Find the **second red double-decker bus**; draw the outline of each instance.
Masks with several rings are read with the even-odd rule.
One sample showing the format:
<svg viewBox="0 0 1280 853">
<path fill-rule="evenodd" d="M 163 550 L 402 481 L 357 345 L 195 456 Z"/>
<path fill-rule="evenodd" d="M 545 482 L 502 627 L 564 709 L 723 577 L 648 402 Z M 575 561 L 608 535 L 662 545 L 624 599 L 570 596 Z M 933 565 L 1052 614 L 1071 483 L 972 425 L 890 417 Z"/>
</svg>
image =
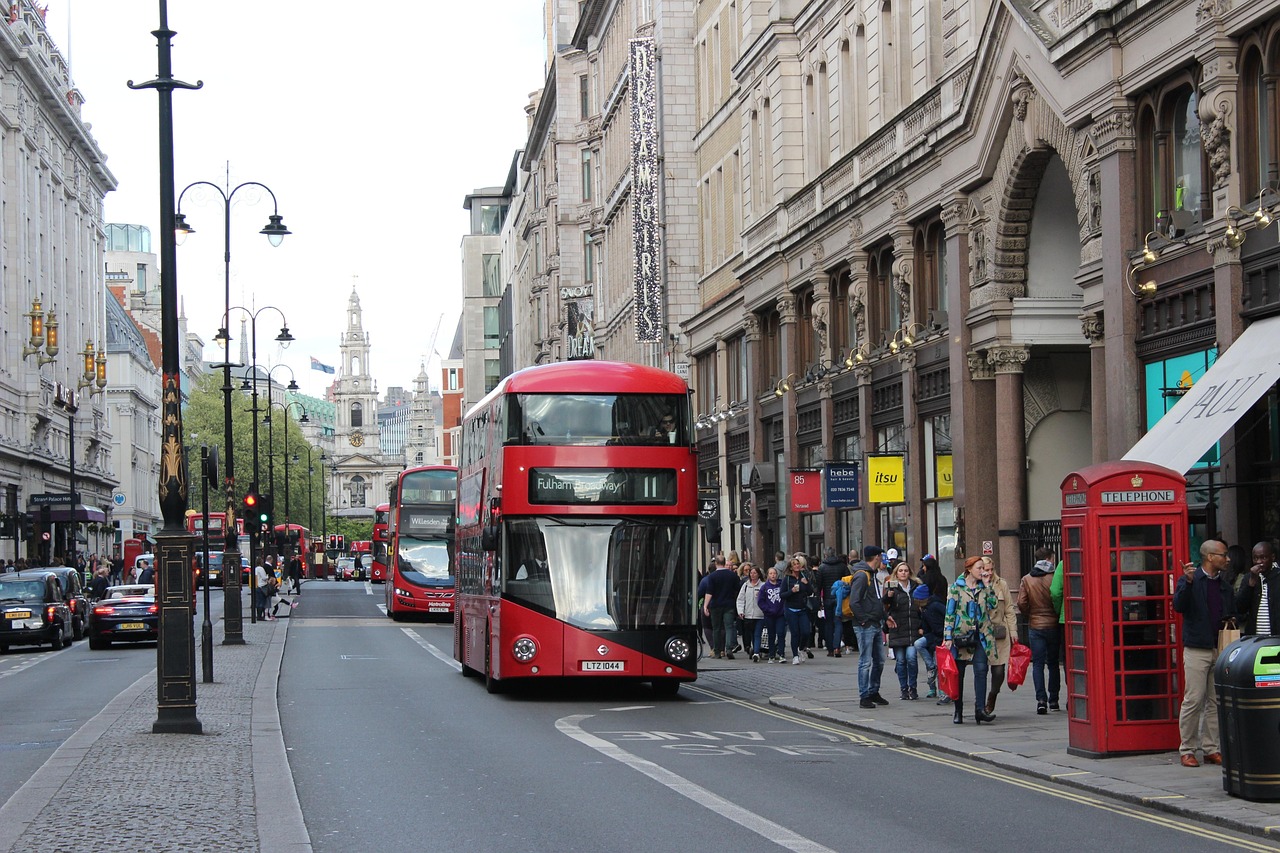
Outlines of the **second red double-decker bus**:
<svg viewBox="0 0 1280 853">
<path fill-rule="evenodd" d="M 447 617 L 454 612 L 454 524 L 457 490 L 457 469 L 450 466 L 418 466 L 403 470 L 398 478 L 390 525 L 391 535 L 385 596 L 387 616 L 398 621 L 408 614 Z"/>
<path fill-rule="evenodd" d="M 483 674 L 491 692 L 508 680 L 565 676 L 627 678 L 651 682 L 658 692 L 671 693 L 696 677 L 695 550 L 698 472 L 687 383 L 672 373 L 634 364 L 584 361 L 528 367 L 507 377 L 468 413 L 463 422 L 458 510 L 458 598 L 455 616 L 455 655 L 465 675 Z"/>
<path fill-rule="evenodd" d="M 383 583 L 388 576 L 388 551 L 390 540 L 389 532 L 390 502 L 376 506 L 372 536 L 372 564 L 370 572 L 370 579 L 372 583 Z"/>
</svg>

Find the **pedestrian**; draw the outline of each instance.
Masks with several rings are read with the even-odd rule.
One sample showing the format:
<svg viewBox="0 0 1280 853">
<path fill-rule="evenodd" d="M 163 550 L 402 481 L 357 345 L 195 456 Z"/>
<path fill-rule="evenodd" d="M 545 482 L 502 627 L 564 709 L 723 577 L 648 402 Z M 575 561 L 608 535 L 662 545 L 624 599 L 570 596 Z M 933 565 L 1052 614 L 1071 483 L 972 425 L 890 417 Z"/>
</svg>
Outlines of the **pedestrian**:
<svg viewBox="0 0 1280 853">
<path fill-rule="evenodd" d="M 903 559 L 893 569 L 889 582 L 885 588 L 883 599 L 886 613 L 887 646 L 894 650 L 895 670 L 899 680 L 901 700 L 918 700 L 918 668 L 915 641 L 921 634 L 922 624 L 919 607 L 913 599 L 915 589 L 922 585 L 912 577 L 912 567 Z"/>
<path fill-rule="evenodd" d="M 935 595 L 944 600 L 946 599 L 948 583 L 936 558 L 932 555 L 926 555 L 921 561 L 921 567 L 918 575 L 920 582 L 927 586 L 931 594 Z"/>
<path fill-rule="evenodd" d="M 883 667 L 884 634 L 883 627 L 885 616 L 882 587 L 877 577 L 883 563 L 883 551 L 879 546 L 868 545 L 863 548 L 863 559 L 851 567 L 850 609 L 859 652 L 858 681 L 860 708 L 871 709 L 888 703 L 880 694 L 880 684 Z"/>
<path fill-rule="evenodd" d="M 291 583 L 291 588 L 292 594 L 299 595 L 302 576 L 302 562 L 300 556 L 296 554 L 292 556 L 288 565 L 288 577 Z"/>
<path fill-rule="evenodd" d="M 121 555 L 117 553 L 113 558 L 111 562 L 111 570 L 110 574 L 111 582 L 114 586 L 120 584 L 123 576 L 124 561 Z"/>
<path fill-rule="evenodd" d="M 744 563 L 747 573 L 747 580 L 741 585 L 737 598 L 737 614 L 742 623 L 743 629 L 741 636 L 744 644 L 750 643 L 750 656 L 753 662 L 760 662 L 760 628 L 763 616 L 758 600 L 760 590 L 763 584 L 758 568 L 748 563 Z"/>
<path fill-rule="evenodd" d="M 1005 681 L 1006 670 L 1013 644 L 1019 641 L 1017 630 L 1017 611 L 1013 596 L 1007 582 L 996 572 L 993 558 L 984 556 L 984 582 L 995 593 L 997 600 L 997 609 L 993 619 L 992 630 L 996 643 L 989 660 L 990 674 L 990 691 L 986 699 L 985 711 L 988 716 L 993 715 L 998 695 Z"/>
<path fill-rule="evenodd" d="M 1060 680 L 1059 661 L 1061 636 L 1058 615 L 1054 607 L 1051 589 L 1054 574 L 1053 551 L 1043 547 L 1035 551 L 1036 561 L 1031 571 L 1021 582 L 1017 599 L 1018 609 L 1027 616 L 1029 645 L 1032 653 L 1031 669 L 1037 704 L 1037 714 L 1044 715 L 1050 710 L 1059 711 Z"/>
<path fill-rule="evenodd" d="M 840 657 L 843 635 L 842 616 L 838 602 L 835 588 L 848 573 L 848 565 L 834 547 L 827 547 L 824 551 L 823 558 L 817 569 L 817 575 L 822 594 L 823 620 L 824 639 L 828 657 Z"/>
<path fill-rule="evenodd" d="M 761 622 L 757 624 L 754 646 L 758 652 L 761 648 L 761 633 L 767 631 L 769 640 L 768 661 L 775 663 L 782 662 L 785 651 L 785 610 L 782 598 L 782 588 L 776 567 L 769 567 L 765 580 L 757 594 L 757 602 L 762 614 Z"/>
<path fill-rule="evenodd" d="M 141 566 L 141 570 L 137 576 L 136 583 L 143 584 L 154 584 L 154 570 L 151 561 L 142 561 Z"/>
<path fill-rule="evenodd" d="M 914 590 L 912 594 L 914 600 L 920 608 L 921 627 L 919 637 L 915 640 L 914 645 L 918 659 L 923 661 L 926 667 L 928 690 L 926 698 L 938 698 L 937 681 L 936 648 L 943 640 L 945 617 L 945 595 L 934 594 L 926 584 L 921 583 Z M 945 705 L 951 700 L 944 695 L 936 704 Z"/>
<path fill-rule="evenodd" d="M 1270 542 L 1261 541 L 1252 548 L 1252 564 L 1242 577 L 1236 596 L 1236 610 L 1242 617 L 1241 630 L 1243 635 L 1280 636 L 1280 566 L 1276 562 L 1274 548 Z"/>
<path fill-rule="evenodd" d="M 736 605 L 738 590 L 738 577 L 735 571 L 727 566 L 726 558 L 722 555 L 715 557 L 715 570 L 708 575 L 706 592 L 703 599 L 703 611 L 711 621 L 713 658 L 735 659 L 732 650 L 735 644 L 735 627 Z"/>
<path fill-rule="evenodd" d="M 274 577 L 263 564 L 259 564 L 254 568 L 255 592 L 255 601 L 258 619 L 268 621 L 272 618 L 268 614 L 274 581 Z"/>
<path fill-rule="evenodd" d="M 807 570 L 803 556 L 792 557 L 789 574 L 784 582 L 782 596 L 787 627 L 791 636 L 792 652 L 792 664 L 799 664 L 802 650 L 810 660 L 813 656 L 809 646 L 811 631 L 808 603 L 810 596 L 816 593 L 816 584 Z"/>
<path fill-rule="evenodd" d="M 89 592 L 91 600 L 97 600 L 102 599 L 110 583 L 109 578 L 109 568 L 104 565 L 97 568 L 89 585 Z"/>
<path fill-rule="evenodd" d="M 944 628 L 944 647 L 952 650 L 958 670 L 959 691 L 954 703 L 953 723 L 963 724 L 963 693 L 965 670 L 972 663 L 974 677 L 974 715 L 976 723 L 991 722 L 994 718 L 985 712 L 985 700 L 987 693 L 988 659 L 996 644 L 992 629 L 997 606 L 995 594 L 985 583 L 985 565 L 981 557 L 970 557 L 965 561 L 962 575 L 949 587 Z"/>
<path fill-rule="evenodd" d="M 1227 548 L 1223 542 L 1209 538 L 1200 547 L 1201 564 L 1187 563 L 1175 589 L 1172 604 L 1174 610 L 1183 616 L 1182 638 L 1183 642 L 1183 698 L 1179 720 L 1181 765 L 1191 768 L 1199 766 L 1195 753 L 1198 748 L 1202 750 L 1204 763 L 1220 765 L 1222 760 L 1219 744 L 1219 720 L 1213 670 L 1218 652 L 1218 633 L 1235 612 L 1235 596 L 1222 571 L 1227 559 Z"/>
</svg>

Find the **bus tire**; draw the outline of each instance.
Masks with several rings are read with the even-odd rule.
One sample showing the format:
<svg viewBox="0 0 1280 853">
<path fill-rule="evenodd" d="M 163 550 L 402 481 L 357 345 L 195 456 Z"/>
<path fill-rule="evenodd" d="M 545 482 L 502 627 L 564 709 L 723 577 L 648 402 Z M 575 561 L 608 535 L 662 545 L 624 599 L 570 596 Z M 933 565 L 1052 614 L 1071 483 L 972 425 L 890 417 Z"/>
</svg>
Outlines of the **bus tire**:
<svg viewBox="0 0 1280 853">
<path fill-rule="evenodd" d="M 654 693 L 659 696 L 668 698 L 675 697 L 678 693 L 680 682 L 674 679 L 662 679 L 651 682 Z"/>
</svg>

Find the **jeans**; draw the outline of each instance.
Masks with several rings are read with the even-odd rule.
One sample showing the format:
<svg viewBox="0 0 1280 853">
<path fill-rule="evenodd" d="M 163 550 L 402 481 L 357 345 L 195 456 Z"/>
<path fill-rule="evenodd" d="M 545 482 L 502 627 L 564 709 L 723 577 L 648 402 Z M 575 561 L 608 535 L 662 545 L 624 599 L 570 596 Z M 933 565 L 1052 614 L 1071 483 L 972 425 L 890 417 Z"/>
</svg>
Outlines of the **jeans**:
<svg viewBox="0 0 1280 853">
<path fill-rule="evenodd" d="M 858 683 L 860 698 L 865 699 L 874 694 L 879 694 L 884 658 L 884 642 L 882 628 L 878 625 L 861 626 L 855 624 L 853 629 L 859 648 Z"/>
<path fill-rule="evenodd" d="M 915 640 L 913 647 L 919 660 L 922 660 L 928 674 L 929 683 L 931 688 L 936 686 L 936 670 L 937 668 L 935 651 L 929 648 L 929 643 L 928 638 L 921 636 Z"/>
<path fill-rule="evenodd" d="M 266 615 L 266 611 L 269 604 L 270 598 L 260 586 L 255 589 L 255 595 L 257 603 L 256 607 L 259 619 L 264 619 Z"/>
<path fill-rule="evenodd" d="M 1049 629 L 1029 629 L 1028 641 L 1032 652 L 1032 677 L 1037 703 L 1058 703 L 1060 690 L 1059 649 L 1061 638 L 1060 627 L 1056 625 Z M 1046 667 L 1048 671 L 1048 682 L 1046 691 Z"/>
<path fill-rule="evenodd" d="M 916 688 L 918 676 L 917 651 L 914 645 L 895 648 L 895 668 L 899 681 L 901 690 L 905 691 Z"/>
<path fill-rule="evenodd" d="M 966 667 L 972 664 L 974 676 L 974 699 L 976 708 L 985 709 L 987 694 L 987 683 L 989 668 L 987 654 L 983 645 L 980 641 L 973 652 L 973 657 L 971 661 L 965 661 L 956 656 L 960 694 L 955 701 L 958 707 L 963 701 L 963 692 Z"/>
<path fill-rule="evenodd" d="M 753 654 L 759 654 L 760 650 L 759 639 L 760 641 L 760 625 L 763 620 L 743 618 L 742 621 L 743 628 L 741 636 L 743 637 L 744 653 Z M 748 643 L 754 638 L 754 643 L 748 647 Z"/>
<path fill-rule="evenodd" d="M 809 637 L 811 630 L 807 609 L 799 609 L 785 608 L 786 623 L 791 637 L 792 655 L 798 657 L 801 651 L 808 648 Z"/>
<path fill-rule="evenodd" d="M 783 612 L 776 615 L 766 615 L 757 622 L 755 638 L 755 649 L 761 649 L 762 631 L 767 630 L 769 635 L 769 656 L 774 657 L 781 657 L 785 652 L 786 621 Z"/>
<path fill-rule="evenodd" d="M 736 638 L 735 632 L 736 622 L 736 606 L 723 607 L 717 606 L 711 606 L 710 611 L 712 634 L 712 647 L 714 652 L 719 653 L 732 649 Z"/>
<path fill-rule="evenodd" d="M 841 615 L 833 600 L 827 603 L 825 612 L 826 616 L 824 629 L 825 633 L 825 639 L 828 651 L 835 652 L 840 651 L 843 637 L 843 624 Z"/>
</svg>

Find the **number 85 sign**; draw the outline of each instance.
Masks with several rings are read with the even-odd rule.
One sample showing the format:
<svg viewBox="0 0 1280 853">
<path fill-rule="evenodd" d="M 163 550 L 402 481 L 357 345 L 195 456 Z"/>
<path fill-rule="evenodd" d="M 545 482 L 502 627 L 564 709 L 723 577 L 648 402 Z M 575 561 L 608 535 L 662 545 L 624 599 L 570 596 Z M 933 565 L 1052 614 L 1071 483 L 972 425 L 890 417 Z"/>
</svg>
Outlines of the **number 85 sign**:
<svg viewBox="0 0 1280 853">
<path fill-rule="evenodd" d="M 808 469 L 790 471 L 790 486 L 791 508 L 792 512 L 819 512 L 823 509 L 821 501 L 821 471 Z"/>
</svg>

